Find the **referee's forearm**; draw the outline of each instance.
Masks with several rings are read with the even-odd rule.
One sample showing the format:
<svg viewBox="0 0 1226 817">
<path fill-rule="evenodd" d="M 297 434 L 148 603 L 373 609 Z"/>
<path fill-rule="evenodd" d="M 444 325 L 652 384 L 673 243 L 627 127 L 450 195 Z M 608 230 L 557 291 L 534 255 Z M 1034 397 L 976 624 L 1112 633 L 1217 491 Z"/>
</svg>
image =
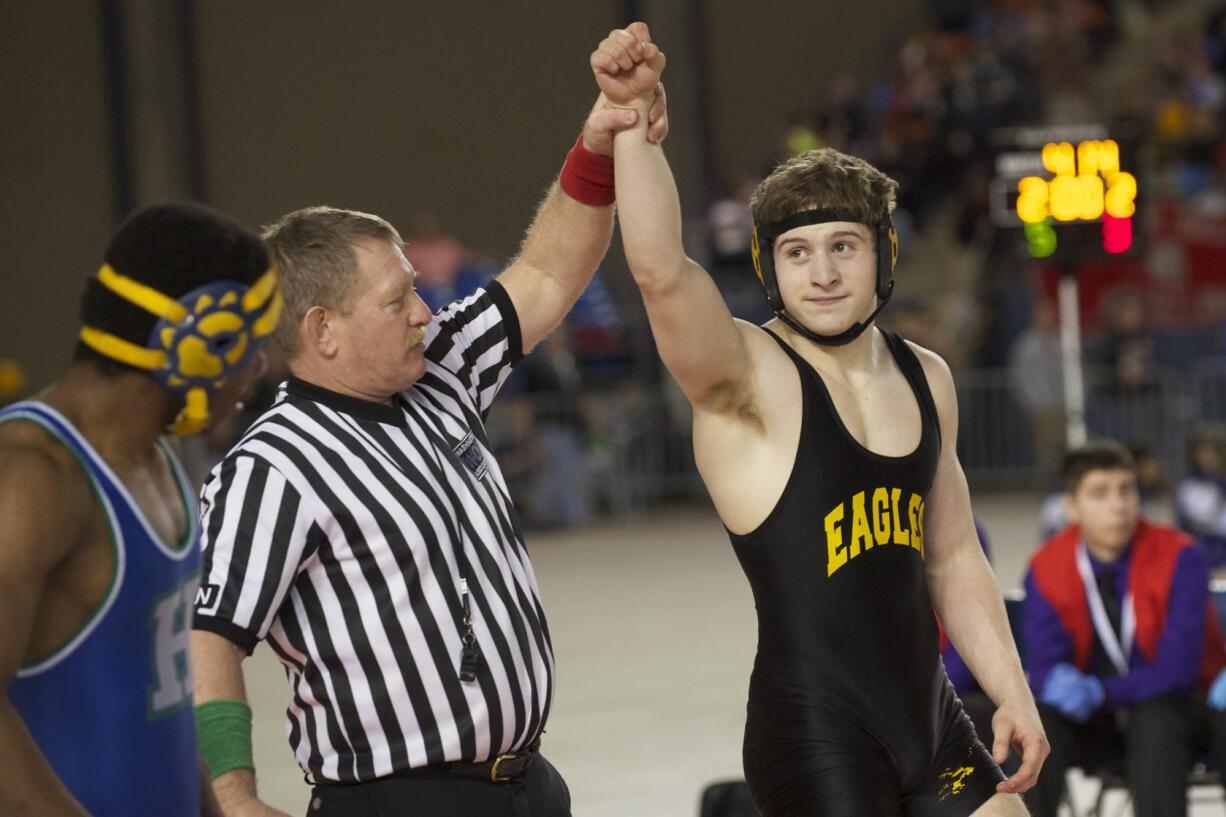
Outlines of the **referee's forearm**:
<svg viewBox="0 0 1226 817">
<path fill-rule="evenodd" d="M 226 817 L 213 789 L 209 769 L 202 757 L 198 759 L 200 778 L 201 817 Z"/>
<path fill-rule="evenodd" d="M 210 701 L 220 699 L 246 701 L 244 683 L 241 664 L 246 655 L 239 647 L 221 636 L 205 630 L 192 630 L 190 637 L 190 643 L 194 680 L 194 703 L 198 705 Z"/>
<path fill-rule="evenodd" d="M 241 664 L 246 655 L 238 646 L 211 632 L 193 630 L 190 639 L 194 679 L 194 704 L 199 705 L 214 700 L 229 700 L 247 702 Z M 212 788 L 224 814 L 230 815 L 245 802 L 257 799 L 257 792 L 254 769 L 232 769 L 212 780 Z"/>
<path fill-rule="evenodd" d="M 255 773 L 253 769 L 234 769 L 219 776 L 212 781 L 212 789 L 225 817 L 234 817 L 244 804 L 259 803 L 257 791 Z"/>
</svg>

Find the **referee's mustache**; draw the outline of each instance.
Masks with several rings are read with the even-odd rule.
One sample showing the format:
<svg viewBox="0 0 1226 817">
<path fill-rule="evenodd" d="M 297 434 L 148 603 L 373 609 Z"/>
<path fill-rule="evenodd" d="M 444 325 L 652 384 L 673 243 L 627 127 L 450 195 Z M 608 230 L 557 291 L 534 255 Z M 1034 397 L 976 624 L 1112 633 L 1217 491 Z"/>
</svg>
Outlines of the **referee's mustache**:
<svg viewBox="0 0 1226 817">
<path fill-rule="evenodd" d="M 412 327 L 409 332 L 407 348 L 413 348 L 424 342 L 427 333 L 425 327 Z"/>
</svg>

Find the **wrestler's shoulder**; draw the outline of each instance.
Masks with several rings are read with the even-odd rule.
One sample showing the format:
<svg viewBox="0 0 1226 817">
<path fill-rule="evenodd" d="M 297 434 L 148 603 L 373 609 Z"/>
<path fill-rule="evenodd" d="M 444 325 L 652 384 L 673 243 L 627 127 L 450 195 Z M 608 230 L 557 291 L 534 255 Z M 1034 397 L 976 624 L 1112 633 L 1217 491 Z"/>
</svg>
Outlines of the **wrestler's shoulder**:
<svg viewBox="0 0 1226 817">
<path fill-rule="evenodd" d="M 45 495 L 57 500 L 57 506 L 80 500 L 90 501 L 90 492 L 88 479 L 75 455 L 41 426 L 30 422 L 9 421 L 0 424 L 0 491 L 11 492 L 27 501 L 36 500 Z"/>
<path fill-rule="evenodd" d="M 904 341 L 919 361 L 935 397 L 939 398 L 948 394 L 952 394 L 954 389 L 954 381 L 951 368 L 941 355 L 934 351 L 909 340 Z"/>
</svg>

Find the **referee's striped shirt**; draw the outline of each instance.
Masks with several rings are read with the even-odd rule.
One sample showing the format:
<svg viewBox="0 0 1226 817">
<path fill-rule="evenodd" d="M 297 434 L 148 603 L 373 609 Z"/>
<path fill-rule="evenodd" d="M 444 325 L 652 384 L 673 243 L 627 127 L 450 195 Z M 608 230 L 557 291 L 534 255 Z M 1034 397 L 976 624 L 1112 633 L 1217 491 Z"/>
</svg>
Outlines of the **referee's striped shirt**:
<svg viewBox="0 0 1226 817">
<path fill-rule="evenodd" d="M 292 378 L 280 388 L 276 404 L 258 419 L 211 474 L 202 491 L 203 572 L 193 627 L 220 634 L 249 652 L 266 638 L 285 667 L 293 692 L 287 711 L 289 739 L 300 766 L 319 781 L 367 781 L 402 770 L 450 761 L 479 761 L 527 746 L 540 734 L 551 703 L 554 663 L 537 583 L 502 473 L 490 453 L 482 421 L 497 391 L 522 353 L 518 320 L 505 290 L 497 282 L 440 312 L 428 328 L 425 375 L 390 406 L 344 396 Z M 466 583 L 480 657 L 475 682 L 459 680 L 464 610 L 461 580 Z"/>
</svg>

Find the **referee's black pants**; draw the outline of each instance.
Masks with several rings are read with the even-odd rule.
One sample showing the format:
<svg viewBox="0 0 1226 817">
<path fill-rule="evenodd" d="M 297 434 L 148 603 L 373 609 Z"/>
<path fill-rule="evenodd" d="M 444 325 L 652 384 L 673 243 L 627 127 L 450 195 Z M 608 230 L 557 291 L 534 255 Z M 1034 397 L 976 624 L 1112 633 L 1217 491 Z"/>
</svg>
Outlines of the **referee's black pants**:
<svg viewBox="0 0 1226 817">
<path fill-rule="evenodd" d="M 1090 773 L 1121 760 L 1132 793 L 1136 817 L 1184 817 L 1187 813 L 1187 774 L 1197 753 L 1211 751 L 1219 769 L 1226 763 L 1226 713 L 1209 709 L 1202 698 L 1187 695 L 1176 695 L 1146 700 L 1129 709 L 1123 728 L 1113 711 L 1099 711 L 1085 724 L 1074 723 L 1050 706 L 1040 703 L 1038 708 L 1051 749 L 1035 787 L 1025 797 L 1034 817 L 1055 817 L 1065 784 L 1065 772 L 1070 766 L 1079 766 Z"/>
<path fill-rule="evenodd" d="M 314 786 L 306 817 L 571 817 L 569 791 L 559 772 L 542 756 L 538 755 L 518 779 L 503 783 L 495 783 L 453 776 L 444 771 L 416 773 L 412 776 L 383 778 L 369 783 L 347 784 L 323 784 Z"/>
</svg>

